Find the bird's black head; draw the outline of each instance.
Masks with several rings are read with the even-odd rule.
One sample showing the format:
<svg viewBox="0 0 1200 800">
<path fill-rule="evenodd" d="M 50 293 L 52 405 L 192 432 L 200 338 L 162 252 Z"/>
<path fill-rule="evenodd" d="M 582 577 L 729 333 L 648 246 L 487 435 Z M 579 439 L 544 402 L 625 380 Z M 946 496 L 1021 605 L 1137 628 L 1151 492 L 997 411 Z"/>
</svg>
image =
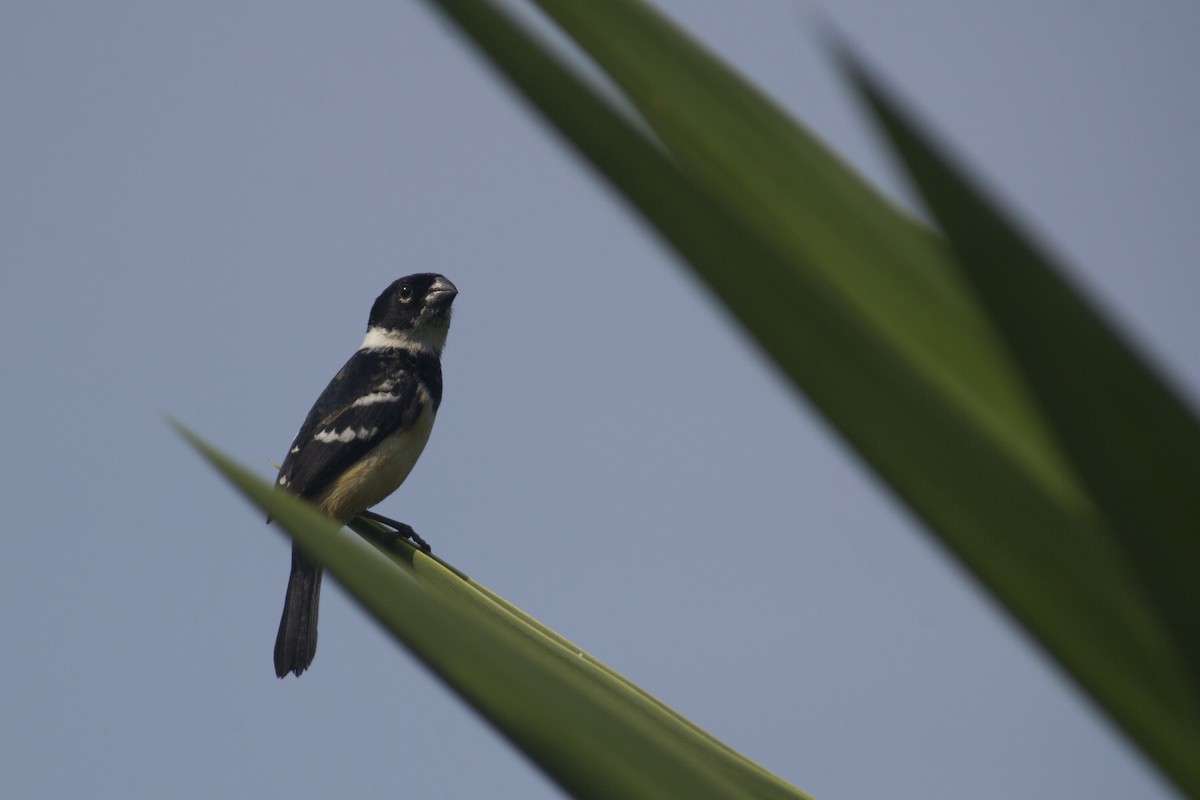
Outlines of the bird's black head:
<svg viewBox="0 0 1200 800">
<path fill-rule="evenodd" d="M 367 339 L 363 347 L 413 347 L 440 352 L 444 344 L 450 319 L 451 306 L 457 294 L 457 288 L 443 276 L 431 273 L 419 273 L 402 278 L 394 282 L 376 299 L 370 314 Z"/>
</svg>

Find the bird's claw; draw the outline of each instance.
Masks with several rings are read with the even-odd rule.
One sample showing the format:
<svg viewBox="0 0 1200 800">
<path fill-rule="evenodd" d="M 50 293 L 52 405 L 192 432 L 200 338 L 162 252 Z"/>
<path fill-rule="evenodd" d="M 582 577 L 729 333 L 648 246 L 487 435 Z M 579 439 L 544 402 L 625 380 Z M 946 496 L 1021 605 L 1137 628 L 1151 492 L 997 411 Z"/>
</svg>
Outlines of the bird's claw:
<svg viewBox="0 0 1200 800">
<path fill-rule="evenodd" d="M 389 544 L 399 539 L 406 539 L 412 542 L 418 549 L 427 554 L 431 554 L 431 547 L 410 525 L 383 516 L 371 511 L 362 511 L 361 516 L 392 529 L 385 536 L 385 540 Z"/>
</svg>

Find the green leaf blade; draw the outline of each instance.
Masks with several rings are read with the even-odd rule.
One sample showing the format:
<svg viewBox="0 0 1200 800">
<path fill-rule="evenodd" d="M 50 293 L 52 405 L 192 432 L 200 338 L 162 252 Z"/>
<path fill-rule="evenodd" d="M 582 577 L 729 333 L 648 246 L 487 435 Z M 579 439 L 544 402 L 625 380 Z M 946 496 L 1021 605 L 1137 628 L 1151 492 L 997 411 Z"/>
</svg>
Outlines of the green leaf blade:
<svg viewBox="0 0 1200 800">
<path fill-rule="evenodd" d="M 594 3 L 583 0 L 534 0 L 615 79 L 691 178 L 788 259 L 792 269 L 806 272 L 827 286 L 851 312 L 873 327 L 930 383 L 938 387 L 1040 478 L 1068 498 L 1080 496 L 1011 370 L 1006 354 L 955 270 L 944 240 L 880 195 L 823 144 L 741 78 L 648 6 L 635 0 Z"/>
<path fill-rule="evenodd" d="M 443 2 L 487 54 L 595 166 L 636 205 L 708 283 L 754 337 L 870 462 L 1055 654 L 1084 673 L 1084 685 L 1115 684 L 1122 670 L 1158 675 L 1175 691 L 1181 686 L 1169 652 L 1117 552 L 1090 529 L 1096 524 L 1090 505 L 1069 477 L 1045 466 L 1058 455 L 1047 455 L 1040 470 L 1013 445 L 997 439 L 997 429 L 1020 424 L 996 408 L 994 422 L 986 421 L 949 386 L 936 378 L 818 273 L 799 266 L 669 162 L 631 126 L 487 3 Z M 1028 447 L 1043 451 L 1051 445 L 1042 437 Z M 841 224 L 853 228 L 856 219 L 851 214 Z M 611 3 L 605 9 L 627 8 L 629 3 Z M 1043 531 L 1061 531 L 1061 536 L 1045 537 Z"/>
<path fill-rule="evenodd" d="M 186 431 L 179 429 L 192 445 L 255 504 L 269 512 L 309 555 L 319 562 L 402 644 L 572 795 L 581 798 L 762 798 L 766 800 L 806 800 L 801 792 L 711 737 L 561 637 L 491 593 L 480 589 L 453 569 L 401 542 L 386 546 L 375 534 L 374 550 L 305 503 L 272 487 Z M 371 535 L 372 523 L 356 521 L 355 525 Z"/>
<path fill-rule="evenodd" d="M 1167 629 L 1101 518 L 1089 489 L 1079 482 L 990 321 L 967 290 L 945 241 L 863 188 L 859 179 L 713 60 L 636 1 L 538 0 L 541 6 L 614 77 L 673 156 L 671 160 L 528 36 L 523 34 L 487 2 L 439 2 L 515 85 L 680 253 L 760 345 L 895 490 L 1086 688 L 1157 757 L 1191 743 L 1193 682 Z"/>
<path fill-rule="evenodd" d="M 1110 541 L 1134 576 L 1125 592 L 1140 597 L 1147 609 L 1143 622 L 1153 639 L 1163 644 L 1152 661 L 1127 657 L 1127 668 L 1093 689 L 1158 761 L 1195 797 L 1200 794 L 1200 621 L 1200 425 L 1185 405 L 1065 278 L 1058 266 L 1024 235 L 931 142 L 852 55 L 842 53 L 845 69 L 876 115 L 912 179 L 957 252 L 961 268 L 1004 337 L 1065 455 L 1094 499 L 1102 522 L 1090 536 Z"/>
</svg>

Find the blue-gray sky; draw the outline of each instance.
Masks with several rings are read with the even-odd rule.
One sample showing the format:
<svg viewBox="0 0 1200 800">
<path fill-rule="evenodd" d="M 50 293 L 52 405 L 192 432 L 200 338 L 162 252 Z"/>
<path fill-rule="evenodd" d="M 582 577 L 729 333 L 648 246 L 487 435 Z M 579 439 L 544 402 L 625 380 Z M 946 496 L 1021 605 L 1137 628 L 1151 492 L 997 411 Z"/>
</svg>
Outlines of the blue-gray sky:
<svg viewBox="0 0 1200 800">
<path fill-rule="evenodd" d="M 413 271 L 442 271 L 461 288 L 445 364 L 446 396 L 429 448 L 406 485 L 379 509 L 413 523 L 445 558 L 574 640 L 730 744 L 821 800 L 880 797 L 1172 797 L 1172 792 L 889 497 L 630 214 L 485 69 L 456 34 L 421 3 L 6 3 L 0 13 L 0 356 L 6 456 L 0 463 L 7 532 L 0 602 L 0 779 L 8 797 L 558 797 L 558 791 L 327 584 L 316 665 L 300 680 L 277 681 L 269 659 L 288 569 L 288 544 L 189 452 L 161 421 L 167 411 L 268 476 L 317 393 L 359 342 L 371 301 L 393 278 Z M 1200 90 L 1200 6 L 1191 1 L 980 3 L 828 1 L 825 12 L 1049 241 L 1191 395 L 1197 397 Z M 904 194 L 888 159 L 822 52 L 802 3 L 672 0 L 661 5 L 891 193 Z"/>
</svg>

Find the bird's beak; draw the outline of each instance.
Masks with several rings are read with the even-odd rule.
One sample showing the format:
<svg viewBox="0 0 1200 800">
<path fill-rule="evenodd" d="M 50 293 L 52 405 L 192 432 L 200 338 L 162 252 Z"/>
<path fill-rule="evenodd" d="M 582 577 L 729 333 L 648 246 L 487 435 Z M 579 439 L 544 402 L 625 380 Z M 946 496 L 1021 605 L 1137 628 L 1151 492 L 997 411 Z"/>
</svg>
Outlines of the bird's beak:
<svg viewBox="0 0 1200 800">
<path fill-rule="evenodd" d="M 426 300 L 427 304 L 434 308 L 440 309 L 444 309 L 449 307 L 458 293 L 457 288 L 448 280 L 443 277 L 440 277 L 435 280 L 426 296 Z"/>
</svg>

